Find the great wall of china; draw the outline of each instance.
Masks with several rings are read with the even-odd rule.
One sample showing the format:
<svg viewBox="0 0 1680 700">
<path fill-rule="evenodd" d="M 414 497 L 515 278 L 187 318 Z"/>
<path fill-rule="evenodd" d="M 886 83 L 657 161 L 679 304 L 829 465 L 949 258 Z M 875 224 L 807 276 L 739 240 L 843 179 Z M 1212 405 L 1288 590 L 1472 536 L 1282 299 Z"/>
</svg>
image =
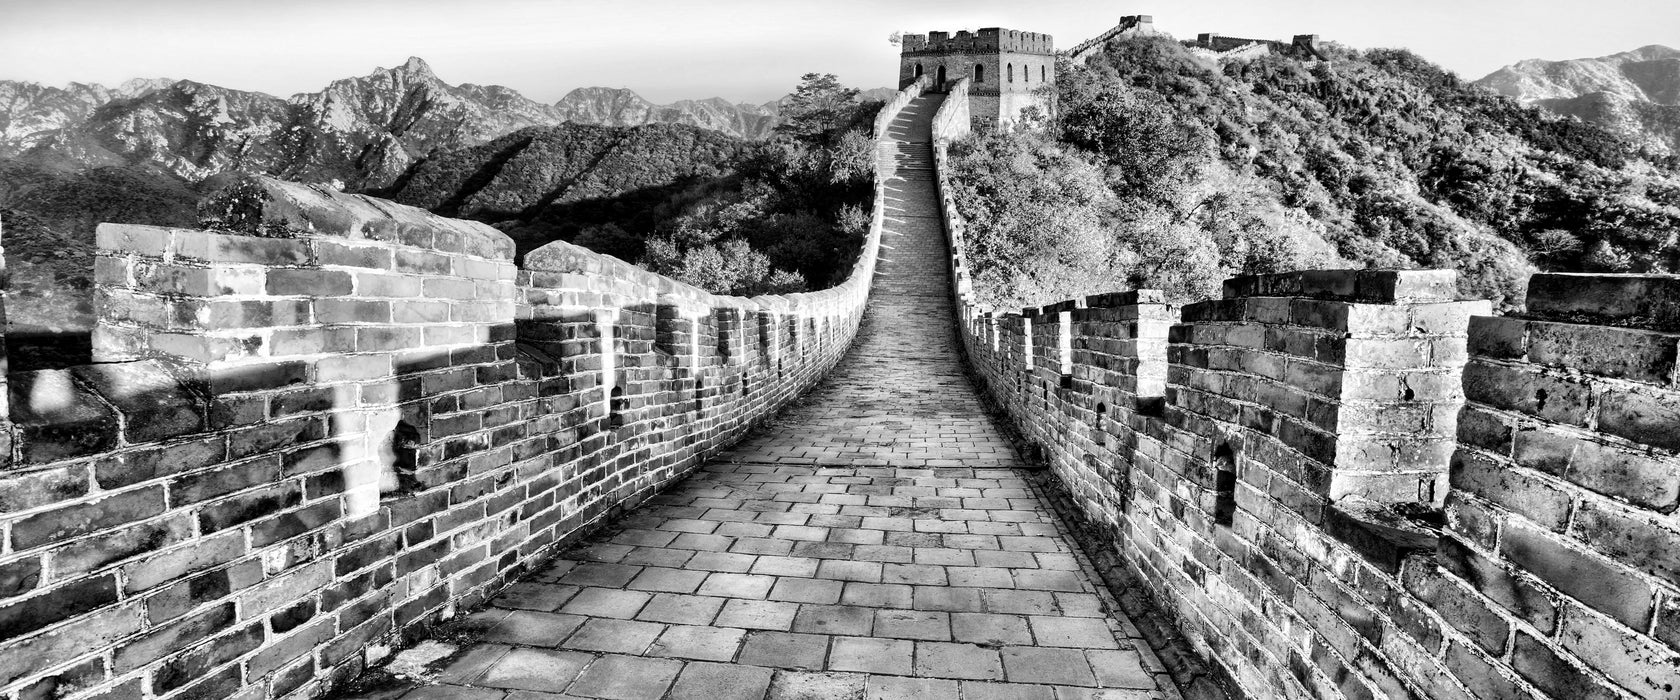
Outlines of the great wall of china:
<svg viewBox="0 0 1680 700">
<path fill-rule="evenodd" d="M 943 199 L 965 349 L 979 380 L 1093 526 L 1125 585 L 1142 589 L 1213 666 L 1221 667 L 1245 694 L 1258 698 L 1673 698 L 1680 694 L 1680 535 L 1672 517 L 1680 503 L 1680 373 L 1680 279 L 1672 276 L 1541 274 L 1531 280 L 1523 315 L 1494 316 L 1485 302 L 1455 301 L 1453 271 L 1328 270 L 1230 279 L 1221 298 L 1172 309 L 1152 290 L 1128 290 L 1021 310 L 983 309 L 970 300 L 962 255 L 962 219 L 948 193 Z M 968 133 L 961 91 L 953 91 L 935 125 L 936 161 L 943 193 L 945 144 Z"/>
<path fill-rule="evenodd" d="M 826 292 L 748 299 L 714 296 L 562 242 L 542 247 L 516 268 L 509 239 L 493 229 L 367 198 L 258 178 L 223 196 L 222 231 L 106 225 L 99 231 L 97 365 L 10 374 L 0 489 L 0 698 L 295 698 L 323 696 L 545 567 L 562 551 L 692 474 L 844 364 L 887 361 L 846 355 L 868 311 L 886 309 L 878 324 L 949 302 L 905 283 L 925 260 L 945 259 L 959 343 L 979 385 L 1080 515 L 1087 551 L 1131 618 L 1160 617 L 1198 658 L 1164 662 L 1213 670 L 1176 688 L 1143 639 L 1128 631 L 1076 655 L 1085 670 L 1038 677 L 1030 647 L 1004 647 L 995 676 L 933 670 L 944 642 L 915 641 L 915 676 L 959 679 L 915 686 L 924 697 L 986 697 L 992 681 L 1128 689 L 1123 697 L 1218 697 L 1213 678 L 1252 698 L 1673 698 L 1680 694 L 1680 459 L 1680 278 L 1641 276 L 1536 275 L 1522 316 L 1492 316 L 1486 303 L 1454 300 L 1450 271 L 1314 271 L 1230 280 L 1223 298 L 1173 309 L 1148 290 L 1123 290 L 1034 309 L 982 309 L 969 300 L 960 217 L 944 188 L 945 145 L 971 124 L 966 79 L 940 98 L 923 75 L 885 106 L 875 125 L 881 163 L 920 169 L 916 138 L 888 130 L 931 127 L 933 188 L 879 178 L 871 234 L 850 279 Z M 994 499 L 963 479 L 1016 495 L 1001 454 L 961 477 L 929 454 L 902 470 L 876 417 L 867 442 L 887 456 L 822 482 L 872 500 L 901 487 L 986 524 L 950 530 L 969 554 L 926 555 L 965 573 L 980 615 L 1010 611 L 987 586 L 1024 594 L 1040 579 L 1056 611 L 1077 616 L 1052 568 L 1054 546 L 989 579 L 979 551 L 1029 545 L 1029 528 L 981 517 Z M 848 559 L 870 545 L 888 566 L 922 566 L 930 515 L 881 519 L 885 544 L 810 548 L 810 582 L 843 568 L 844 591 L 896 596 L 881 562 L 859 575 Z M 790 498 L 813 506 L 793 527 L 867 525 L 876 502 Z M 962 610 L 960 601 L 923 606 L 923 590 L 959 585 L 943 568 L 932 587 L 901 580 L 906 610 Z M 957 349 L 930 343 L 874 351 L 956 362 Z M 840 636 L 827 640 L 817 670 L 845 670 Z M 1042 639 L 1065 620 L 1032 617 L 1033 639 Z M 906 638 L 963 641 L 953 617 L 942 636 Z M 824 467 L 793 447 L 788 464 Z M 1141 671 L 1104 676 L 1122 658 Z M 963 439 L 1001 442 L 980 426 Z M 768 480 L 775 468 L 731 467 Z M 923 208 L 945 226 L 914 224 Z M 820 478 L 781 474 L 782 486 Z M 824 435 L 778 436 L 820 445 Z"/>
</svg>

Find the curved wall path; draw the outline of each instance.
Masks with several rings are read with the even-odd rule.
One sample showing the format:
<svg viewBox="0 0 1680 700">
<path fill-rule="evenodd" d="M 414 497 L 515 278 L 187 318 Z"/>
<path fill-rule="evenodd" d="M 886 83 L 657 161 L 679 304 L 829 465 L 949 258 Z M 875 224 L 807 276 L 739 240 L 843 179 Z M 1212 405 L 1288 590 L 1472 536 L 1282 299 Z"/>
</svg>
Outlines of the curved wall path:
<svg viewBox="0 0 1680 700">
<path fill-rule="evenodd" d="M 753 436 L 497 599 L 453 626 L 446 636 L 473 641 L 423 682 L 396 683 L 352 696 L 388 700 L 540 700 L 559 697 L 686 698 L 1056 699 L 1178 697 L 1132 623 L 1119 616 L 1050 512 L 1020 475 L 1012 448 L 991 422 L 963 369 L 954 327 L 948 261 L 931 168 L 929 123 L 943 95 L 919 96 L 892 124 L 882 166 L 891 169 L 880 265 L 862 328 L 846 359 L 811 394 Z"/>
</svg>

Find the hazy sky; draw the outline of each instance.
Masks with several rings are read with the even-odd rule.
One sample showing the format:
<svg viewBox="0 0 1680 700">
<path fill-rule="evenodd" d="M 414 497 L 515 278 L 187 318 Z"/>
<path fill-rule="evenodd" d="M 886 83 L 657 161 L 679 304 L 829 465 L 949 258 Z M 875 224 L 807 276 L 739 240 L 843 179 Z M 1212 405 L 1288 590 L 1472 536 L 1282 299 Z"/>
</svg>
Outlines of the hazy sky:
<svg viewBox="0 0 1680 700">
<path fill-rule="evenodd" d="M 1051 33 L 1062 49 L 1102 32 L 1124 14 L 1153 14 L 1158 27 L 1184 39 L 1203 31 L 1262 39 L 1312 33 L 1357 47 L 1405 46 L 1472 79 L 1518 59 L 1598 56 L 1656 43 L 1680 47 L 1680 0 L 1606 0 L 1590 3 L 1556 0 L 1175 0 L 1171 2 L 1103 2 L 1064 0 L 858 0 L 819 3 L 796 0 L 117 0 L 0 0 L 0 79 L 117 83 L 133 77 L 189 78 L 223 86 L 285 95 L 319 89 L 331 80 L 400 64 L 411 54 L 425 58 L 444 81 L 506 85 L 548 103 L 581 86 L 629 87 L 656 101 L 721 96 L 737 101 L 766 101 L 787 92 L 805 71 L 832 72 L 856 87 L 888 86 L 896 80 L 897 51 L 886 39 L 895 30 L 917 33 L 994 26 Z"/>
</svg>

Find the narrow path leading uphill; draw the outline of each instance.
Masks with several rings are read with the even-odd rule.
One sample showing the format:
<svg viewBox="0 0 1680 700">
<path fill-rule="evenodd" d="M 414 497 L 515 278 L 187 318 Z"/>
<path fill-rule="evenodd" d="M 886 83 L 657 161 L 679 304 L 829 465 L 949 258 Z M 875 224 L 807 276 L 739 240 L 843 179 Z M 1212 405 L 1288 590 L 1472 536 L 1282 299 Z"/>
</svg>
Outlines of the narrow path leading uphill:
<svg viewBox="0 0 1680 700">
<path fill-rule="evenodd" d="M 768 428 L 704 466 L 691 477 L 616 522 L 461 622 L 478 640 L 446 666 L 435 684 L 383 689 L 354 696 L 370 700 L 538 700 L 574 697 L 673 699 L 852 698 L 921 700 L 1177 698 L 1177 693 L 1132 624 L 1112 608 L 1047 506 L 1032 493 L 1009 444 L 992 423 L 963 371 L 953 321 L 946 253 L 931 165 L 929 122 L 944 96 L 923 95 L 904 110 L 890 129 L 881 167 L 890 169 L 882 258 L 863 325 L 847 357 L 817 389 Z"/>
</svg>

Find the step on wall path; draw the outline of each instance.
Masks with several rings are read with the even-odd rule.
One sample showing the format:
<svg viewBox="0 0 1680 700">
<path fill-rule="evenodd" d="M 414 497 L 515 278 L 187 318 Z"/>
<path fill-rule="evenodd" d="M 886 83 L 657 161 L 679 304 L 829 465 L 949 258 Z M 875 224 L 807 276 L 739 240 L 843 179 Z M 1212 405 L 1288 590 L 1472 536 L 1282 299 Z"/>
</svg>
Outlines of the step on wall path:
<svg viewBox="0 0 1680 700">
<path fill-rule="evenodd" d="M 491 602 L 443 631 L 444 638 L 473 640 L 434 674 L 345 696 L 365 700 L 539 700 L 567 697 L 631 698 L 1114 699 L 1178 698 L 1160 664 L 1130 621 L 1119 615 L 1043 502 L 1032 491 L 1009 444 L 992 423 L 963 371 L 954 329 L 947 256 L 931 169 L 929 123 L 943 96 L 922 95 L 902 112 L 889 131 L 891 167 L 881 261 L 863 326 L 849 355 L 817 389 L 758 433 Z"/>
</svg>

